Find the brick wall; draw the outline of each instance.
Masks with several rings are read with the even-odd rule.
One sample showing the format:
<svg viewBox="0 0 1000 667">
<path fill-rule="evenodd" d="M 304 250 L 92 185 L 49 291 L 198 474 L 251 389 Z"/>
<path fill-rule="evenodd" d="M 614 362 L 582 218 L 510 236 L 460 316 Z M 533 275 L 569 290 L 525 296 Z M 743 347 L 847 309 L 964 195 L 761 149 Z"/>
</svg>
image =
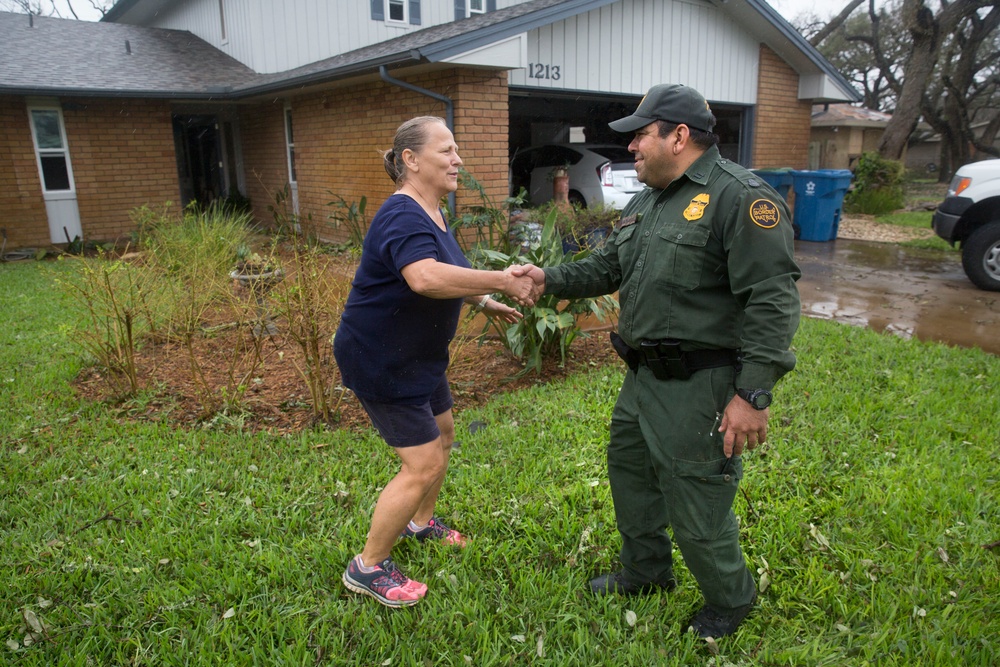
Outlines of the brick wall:
<svg viewBox="0 0 1000 667">
<path fill-rule="evenodd" d="M 811 101 L 798 99 L 799 75 L 769 47 L 761 45 L 756 114 L 755 118 L 754 145 L 752 167 L 757 168 L 773 168 L 788 167 L 806 170 L 808 162 L 808 149 L 810 137 Z"/>
<path fill-rule="evenodd" d="M 70 104 L 63 102 L 63 114 L 84 240 L 90 241 L 115 241 L 128 237 L 133 228 L 128 211 L 144 204 L 157 206 L 167 201 L 180 202 L 169 104 L 165 101 L 76 99 Z M 0 226 L 8 229 L 7 248 L 50 246 L 47 215 L 33 146 L 25 99 L 18 97 L 0 97 Z"/>
<path fill-rule="evenodd" d="M 26 107 L 23 98 L 0 96 L 0 227 L 7 231 L 6 249 L 49 246 L 49 235 L 47 219 Z"/>
<path fill-rule="evenodd" d="M 348 231 L 331 227 L 329 217 L 336 209 L 327 204 L 339 196 L 351 204 L 367 198 L 366 214 L 369 220 L 396 187 L 384 171 L 381 152 L 391 147 L 395 131 L 402 122 L 417 115 L 445 116 L 444 104 L 427 96 L 379 81 L 373 81 L 290 98 L 296 149 L 296 173 L 299 191 L 300 214 L 330 240 L 347 240 Z M 449 97 L 454 101 L 456 138 L 465 167 L 482 184 L 495 205 L 499 206 L 507 195 L 507 74 L 459 69 L 402 78 L 409 83 Z M 289 179 L 285 159 L 283 100 L 241 111 L 241 124 L 248 191 L 258 220 L 265 223 L 273 222 L 267 207 Z M 478 198 L 459 188 L 457 207 L 480 203 Z"/>
<path fill-rule="evenodd" d="M 158 208 L 170 200 L 176 208 L 180 205 L 178 174 L 173 137 L 171 108 L 168 101 L 127 99 L 83 99 L 71 105 L 64 104 L 63 112 L 77 192 L 84 239 L 92 241 L 114 241 L 126 239 L 135 228 L 128 213 L 133 209 L 145 205 Z"/>
</svg>

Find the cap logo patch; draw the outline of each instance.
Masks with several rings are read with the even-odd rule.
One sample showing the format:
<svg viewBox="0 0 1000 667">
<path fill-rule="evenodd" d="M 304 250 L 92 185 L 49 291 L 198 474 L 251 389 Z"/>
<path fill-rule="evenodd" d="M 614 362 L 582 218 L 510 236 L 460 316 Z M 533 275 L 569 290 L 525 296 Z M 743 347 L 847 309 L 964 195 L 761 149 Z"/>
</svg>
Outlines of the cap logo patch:
<svg viewBox="0 0 1000 667">
<path fill-rule="evenodd" d="M 770 229 L 778 225 L 780 221 L 780 210 L 772 201 L 765 199 L 759 199 L 750 204 L 750 217 L 753 222 L 760 227 L 766 229 Z"/>
<path fill-rule="evenodd" d="M 710 199 L 710 195 L 706 193 L 702 193 L 695 196 L 683 213 L 684 218 L 689 221 L 695 221 L 701 218 L 704 214 L 705 210 L 709 204 Z"/>
</svg>

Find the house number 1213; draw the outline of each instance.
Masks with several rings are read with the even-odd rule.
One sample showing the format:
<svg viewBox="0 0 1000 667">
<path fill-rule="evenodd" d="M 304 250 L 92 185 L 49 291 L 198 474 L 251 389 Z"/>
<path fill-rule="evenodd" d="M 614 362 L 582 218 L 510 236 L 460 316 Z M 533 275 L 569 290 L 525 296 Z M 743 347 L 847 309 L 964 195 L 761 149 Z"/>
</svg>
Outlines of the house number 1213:
<svg viewBox="0 0 1000 667">
<path fill-rule="evenodd" d="M 541 79 L 558 80 L 561 78 L 560 71 L 560 66 L 540 63 L 529 63 L 528 68 L 528 78 Z"/>
</svg>

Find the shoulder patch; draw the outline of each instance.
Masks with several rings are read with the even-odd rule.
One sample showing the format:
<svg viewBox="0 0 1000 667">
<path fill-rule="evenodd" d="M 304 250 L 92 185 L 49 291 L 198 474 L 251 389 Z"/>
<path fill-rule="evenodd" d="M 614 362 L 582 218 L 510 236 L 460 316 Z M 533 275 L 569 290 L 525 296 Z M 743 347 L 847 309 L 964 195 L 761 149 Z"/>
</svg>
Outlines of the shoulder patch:
<svg viewBox="0 0 1000 667">
<path fill-rule="evenodd" d="M 750 204 L 749 211 L 750 219 L 758 226 L 765 229 L 771 229 L 778 225 L 780 221 L 780 209 L 776 204 L 768 199 L 757 199 Z"/>
</svg>

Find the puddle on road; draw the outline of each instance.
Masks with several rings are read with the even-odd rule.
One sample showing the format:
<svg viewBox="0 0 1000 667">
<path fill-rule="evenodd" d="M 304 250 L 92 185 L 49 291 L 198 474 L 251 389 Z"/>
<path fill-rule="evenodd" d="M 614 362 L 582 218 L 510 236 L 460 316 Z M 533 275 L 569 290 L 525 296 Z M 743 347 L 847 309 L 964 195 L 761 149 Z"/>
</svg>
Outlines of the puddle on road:
<svg viewBox="0 0 1000 667">
<path fill-rule="evenodd" d="M 803 274 L 799 282 L 803 315 L 838 321 L 900 336 L 967 347 L 976 347 L 1000 355 L 1000 293 L 980 291 L 970 283 L 962 270 L 958 254 L 906 248 L 897 245 L 840 239 L 826 243 L 796 242 L 796 257 Z"/>
</svg>

